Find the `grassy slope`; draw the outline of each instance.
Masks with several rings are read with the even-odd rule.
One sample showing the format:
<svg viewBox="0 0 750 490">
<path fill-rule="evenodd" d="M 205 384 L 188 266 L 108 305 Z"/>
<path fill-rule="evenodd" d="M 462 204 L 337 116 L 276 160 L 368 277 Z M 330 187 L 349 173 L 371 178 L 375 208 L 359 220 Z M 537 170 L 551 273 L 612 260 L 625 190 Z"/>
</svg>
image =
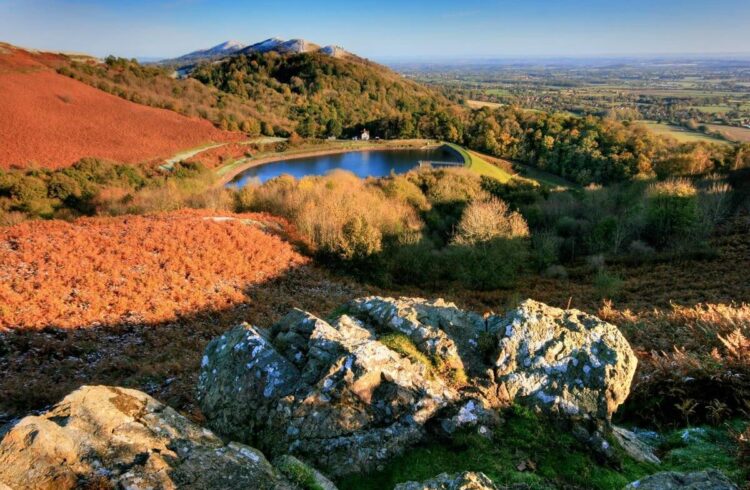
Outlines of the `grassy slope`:
<svg viewBox="0 0 750 490">
<path fill-rule="evenodd" d="M 673 138 L 680 142 L 702 142 L 727 145 L 731 143 L 724 140 L 700 133 L 687 130 L 677 126 L 649 121 L 642 121 L 640 122 L 653 132 L 661 136 L 668 136 Z"/>
<path fill-rule="evenodd" d="M 471 151 L 469 151 L 458 145 L 450 143 L 445 143 L 451 148 L 458 152 L 464 160 L 467 168 L 481 175 L 489 176 L 498 180 L 503 183 L 509 182 L 513 177 L 511 174 L 485 160 L 477 154 Z"/>
</svg>

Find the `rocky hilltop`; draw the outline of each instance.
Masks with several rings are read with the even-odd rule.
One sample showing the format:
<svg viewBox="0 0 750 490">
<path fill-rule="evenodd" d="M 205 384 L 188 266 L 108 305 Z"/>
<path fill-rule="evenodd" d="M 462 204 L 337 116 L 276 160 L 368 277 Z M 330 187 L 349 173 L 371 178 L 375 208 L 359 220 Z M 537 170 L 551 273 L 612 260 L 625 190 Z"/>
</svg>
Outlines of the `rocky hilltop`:
<svg viewBox="0 0 750 490">
<path fill-rule="evenodd" d="M 633 352 L 617 327 L 577 310 L 560 310 L 528 299 L 504 316 L 481 316 L 440 300 L 369 297 L 351 301 L 326 320 L 296 309 L 268 329 L 240 324 L 209 343 L 202 359 L 197 396 L 209 428 L 202 428 L 142 392 L 116 387 L 88 386 L 75 391 L 43 415 L 25 417 L 8 430 L 0 445 L 0 489 L 41 488 L 336 488 L 327 476 L 335 478 L 377 470 L 409 448 L 431 440 L 447 441 L 459 432 L 489 436 L 501 422 L 501 409 L 514 404 L 539 413 L 601 458 L 616 463 L 616 452 L 608 441 L 620 441 L 622 451 L 655 464 L 659 461 L 629 432 L 611 425 L 611 415 L 627 397 L 637 363 Z M 718 472 L 683 474 L 664 472 L 631 484 L 631 488 L 658 488 L 662 481 L 671 488 L 737 488 Z M 402 490 L 433 489 L 501 489 L 482 473 L 439 474 L 423 482 L 403 482 L 396 487 Z"/>
</svg>

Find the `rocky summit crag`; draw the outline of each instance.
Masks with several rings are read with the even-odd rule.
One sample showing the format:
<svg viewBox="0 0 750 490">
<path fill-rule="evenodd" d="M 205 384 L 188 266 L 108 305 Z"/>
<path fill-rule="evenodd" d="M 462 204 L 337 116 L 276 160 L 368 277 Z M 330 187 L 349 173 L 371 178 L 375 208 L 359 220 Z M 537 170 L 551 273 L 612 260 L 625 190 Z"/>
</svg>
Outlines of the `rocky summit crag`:
<svg viewBox="0 0 750 490">
<path fill-rule="evenodd" d="M 228 438 L 255 445 L 271 455 L 296 454 L 334 476 L 373 470 L 436 431 L 446 433 L 466 426 L 484 433 L 497 419 L 495 409 L 517 402 L 572 423 L 596 445 L 607 446 L 598 431 L 607 430 L 611 415 L 627 396 L 636 365 L 635 355 L 617 327 L 576 310 L 560 310 L 528 299 L 507 315 L 483 317 L 441 300 L 369 297 L 351 301 L 330 322 L 296 309 L 267 331 L 243 323 L 208 344 L 203 358 L 198 391 L 199 402 L 211 428 Z M 483 353 L 480 344 L 490 347 Z"/>
</svg>

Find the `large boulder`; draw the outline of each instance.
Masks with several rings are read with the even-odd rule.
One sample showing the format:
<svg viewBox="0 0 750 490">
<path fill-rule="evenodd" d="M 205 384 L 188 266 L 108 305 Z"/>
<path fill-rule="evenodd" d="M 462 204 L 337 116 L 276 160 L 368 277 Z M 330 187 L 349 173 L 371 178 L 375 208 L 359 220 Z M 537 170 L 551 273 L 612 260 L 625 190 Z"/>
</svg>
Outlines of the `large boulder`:
<svg viewBox="0 0 750 490">
<path fill-rule="evenodd" d="M 261 452 L 246 445 L 235 443 L 226 444 L 210 431 L 194 424 L 170 408 L 141 392 L 128 389 L 103 386 L 84 386 L 66 397 L 49 411 L 39 416 L 28 416 L 17 423 L 0 442 L 0 488 L 23 489 L 121 488 L 132 489 L 221 489 L 238 487 L 264 489 L 291 488 L 274 470 Z"/>
<path fill-rule="evenodd" d="M 499 421 L 496 409 L 512 402 L 526 403 L 554 416 L 583 418 L 606 422 L 627 395 L 636 363 L 632 350 L 615 326 L 575 310 L 565 311 L 528 300 L 507 316 L 481 316 L 440 300 L 371 297 L 353 300 L 342 309 L 344 313 L 330 322 L 296 309 L 267 331 L 244 323 L 212 341 L 204 351 L 197 397 L 211 427 L 221 435 L 257 446 L 275 457 L 294 453 L 334 476 L 375 469 L 388 459 L 423 439 L 433 429 L 445 435 L 475 427 L 480 434 L 491 434 L 491 426 Z M 607 442 L 595 433 L 597 445 Z"/>
<path fill-rule="evenodd" d="M 412 481 L 398 484 L 393 490 L 501 490 L 486 475 L 480 472 L 464 472 L 457 474 L 451 474 L 443 473 L 431 479 L 421 482 Z"/>
<path fill-rule="evenodd" d="M 636 368 L 637 360 L 627 341 L 615 326 L 596 317 L 574 309 L 564 310 L 526 299 L 519 307 L 502 318 L 489 320 L 498 331 L 499 346 L 495 363 L 496 381 L 509 398 L 540 409 L 549 414 L 608 422 L 616 409 L 627 398 Z"/>
<path fill-rule="evenodd" d="M 631 483 L 626 486 L 624 490 L 736 490 L 739 488 L 721 472 L 713 469 L 704 471 L 692 472 L 688 473 L 672 472 L 663 472 L 654 474 L 637 481 Z"/>
<path fill-rule="evenodd" d="M 425 433 L 424 424 L 442 408 L 459 397 L 458 392 L 443 378 L 434 374 L 432 366 L 391 349 L 379 341 L 374 329 L 353 317 L 344 315 L 330 323 L 295 309 L 267 333 L 246 324 L 238 326 L 208 344 L 206 349 L 199 378 L 198 399 L 210 426 L 227 437 L 255 443 L 275 456 L 289 453 L 298 455 L 334 475 L 365 471 L 422 439 Z"/>
</svg>

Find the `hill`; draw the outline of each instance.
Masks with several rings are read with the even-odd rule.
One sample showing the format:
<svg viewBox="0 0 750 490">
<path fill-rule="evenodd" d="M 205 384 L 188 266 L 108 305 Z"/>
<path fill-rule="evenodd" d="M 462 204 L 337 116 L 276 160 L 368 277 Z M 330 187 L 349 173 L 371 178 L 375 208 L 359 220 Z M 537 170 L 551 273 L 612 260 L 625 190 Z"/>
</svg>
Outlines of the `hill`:
<svg viewBox="0 0 750 490">
<path fill-rule="evenodd" d="M 296 131 L 303 137 L 355 136 L 366 126 L 375 138 L 435 138 L 456 140 L 461 134 L 459 118 L 464 116 L 462 108 L 433 90 L 403 77 L 387 68 L 354 55 L 336 46 L 319 47 L 304 40 L 283 41 L 272 39 L 249 46 L 241 52 L 218 61 L 200 64 L 185 78 L 174 77 L 173 66 L 142 65 L 133 60 L 110 57 L 101 63 L 71 61 L 57 69 L 60 73 L 125 99 L 154 107 L 167 108 L 187 116 L 204 118 L 223 129 L 240 130 L 250 135 L 287 136 Z"/>
<path fill-rule="evenodd" d="M 83 157 L 101 157 L 128 163 L 134 163 L 171 155 L 180 150 L 215 141 L 229 141 L 238 139 L 239 135 L 219 130 L 206 121 L 183 116 L 171 111 L 148 107 L 130 102 L 56 73 L 55 68 L 72 63 L 65 55 L 31 52 L 3 44 L 0 48 L 0 91 L 3 95 L 3 102 L 0 106 L 0 134 L 3 143 L 0 147 L 0 168 L 39 166 L 54 168 L 66 167 Z"/>
<path fill-rule="evenodd" d="M 288 53 L 282 50 L 252 51 L 252 46 L 241 53 L 216 63 L 199 65 L 191 76 L 207 85 L 236 96 L 260 113 L 271 113 L 294 122 L 287 129 L 292 129 L 304 137 L 353 136 L 366 126 L 375 136 L 386 138 L 430 137 L 453 140 L 458 134 L 460 108 L 435 91 L 407 79 L 383 66 L 349 54 L 335 47 L 310 50 L 304 43 L 293 43 L 295 49 Z"/>
<path fill-rule="evenodd" d="M 210 48 L 198 50 L 189 53 L 172 59 L 159 60 L 158 64 L 171 65 L 176 65 L 181 66 L 219 58 L 227 56 L 241 50 L 246 47 L 243 43 L 236 41 L 230 40 L 219 44 Z"/>
<path fill-rule="evenodd" d="M 211 48 L 194 51 L 176 58 L 162 60 L 155 64 L 170 67 L 176 67 L 181 74 L 189 73 L 197 64 L 213 61 L 236 54 L 246 54 L 275 52 L 281 54 L 320 53 L 338 58 L 358 58 L 341 47 L 333 45 L 322 46 L 303 39 L 297 39 L 285 40 L 274 37 L 247 46 L 237 41 L 227 41 Z"/>
</svg>

